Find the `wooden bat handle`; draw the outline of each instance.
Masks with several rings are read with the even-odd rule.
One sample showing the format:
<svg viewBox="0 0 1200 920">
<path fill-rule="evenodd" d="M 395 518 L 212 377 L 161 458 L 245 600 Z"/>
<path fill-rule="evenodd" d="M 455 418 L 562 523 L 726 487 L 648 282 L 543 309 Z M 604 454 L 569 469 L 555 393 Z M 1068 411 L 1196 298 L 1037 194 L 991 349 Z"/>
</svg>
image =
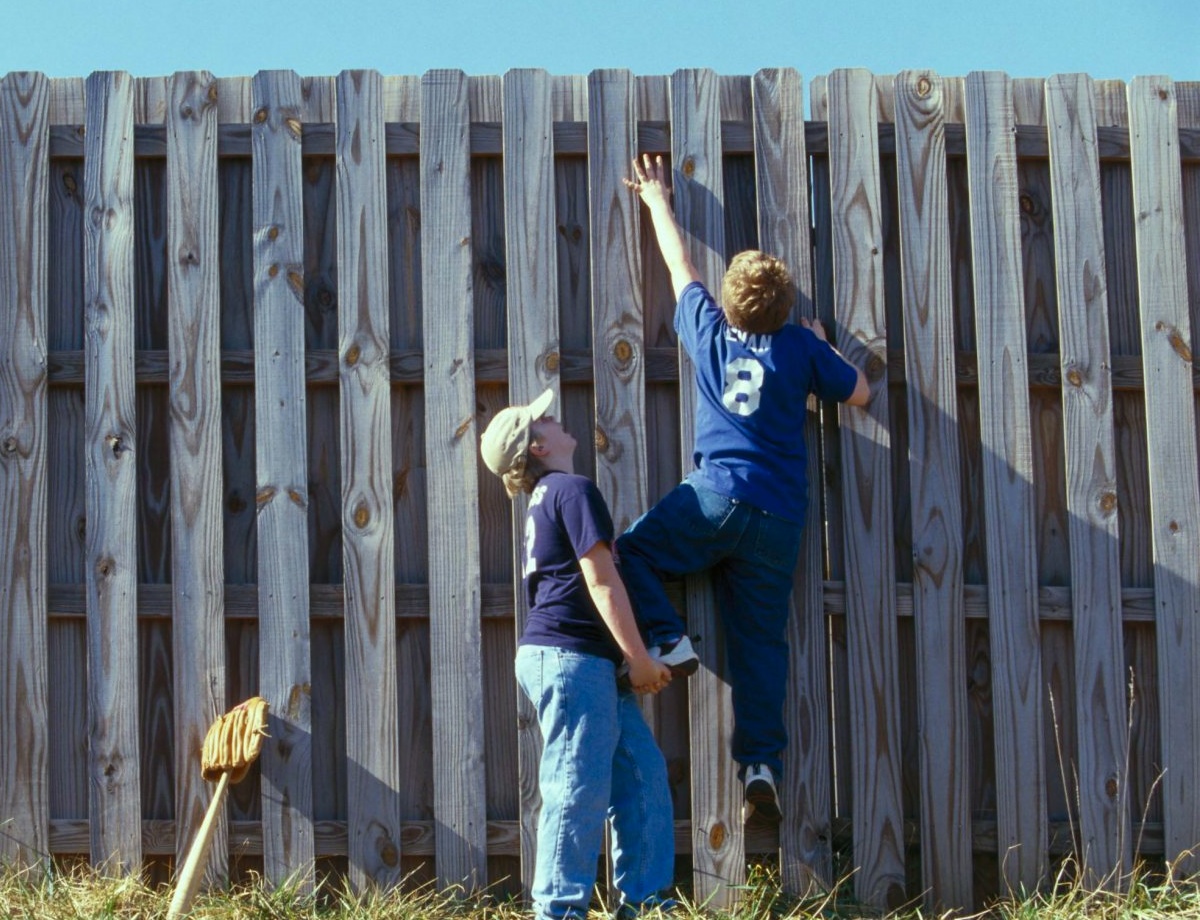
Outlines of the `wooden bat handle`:
<svg viewBox="0 0 1200 920">
<path fill-rule="evenodd" d="M 206 866 L 209 847 L 222 802 L 229 783 L 229 774 L 227 770 L 221 774 L 214 794 L 198 832 L 188 852 L 186 859 L 177 879 L 175 891 L 167 915 L 167 920 L 178 920 L 186 914 L 197 891 Z"/>
</svg>

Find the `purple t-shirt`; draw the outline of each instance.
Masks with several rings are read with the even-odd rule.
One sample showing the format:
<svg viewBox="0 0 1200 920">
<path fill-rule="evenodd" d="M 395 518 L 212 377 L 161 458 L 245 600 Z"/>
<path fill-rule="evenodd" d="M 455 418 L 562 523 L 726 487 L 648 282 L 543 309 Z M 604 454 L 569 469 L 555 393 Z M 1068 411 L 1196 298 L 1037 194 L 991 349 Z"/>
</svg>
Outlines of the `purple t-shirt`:
<svg viewBox="0 0 1200 920">
<path fill-rule="evenodd" d="M 607 658 L 619 663 L 623 657 L 593 603 L 578 560 L 601 541 L 611 543 L 614 535 L 610 511 L 595 484 L 588 477 L 560 472 L 550 472 L 541 478 L 531 494 L 525 522 L 523 577 L 530 612 L 519 645 L 555 646 Z"/>
<path fill-rule="evenodd" d="M 685 287 L 675 311 L 675 329 L 694 364 L 698 398 L 696 411 L 693 479 L 722 494 L 793 521 L 803 523 L 807 505 L 807 454 L 804 439 L 807 397 L 811 391 L 823 400 L 843 401 L 853 394 L 858 372 L 809 329 L 789 323 L 773 334 L 755 335 L 731 327 L 720 308 L 702 283 L 694 282 Z"/>
</svg>

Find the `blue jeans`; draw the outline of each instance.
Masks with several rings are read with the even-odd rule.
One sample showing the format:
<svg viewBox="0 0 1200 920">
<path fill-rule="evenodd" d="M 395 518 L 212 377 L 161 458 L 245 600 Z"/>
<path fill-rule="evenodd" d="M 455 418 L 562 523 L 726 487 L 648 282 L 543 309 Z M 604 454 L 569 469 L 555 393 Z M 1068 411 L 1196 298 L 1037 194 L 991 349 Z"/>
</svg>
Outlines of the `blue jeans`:
<svg viewBox="0 0 1200 920">
<path fill-rule="evenodd" d="M 803 526 L 723 495 L 690 480 L 683 481 L 616 540 L 618 564 L 648 646 L 685 633 L 687 627 L 667 598 L 661 575 L 686 575 L 710 569 L 725 636 L 734 715 L 732 758 L 741 765 L 761 763 L 770 767 L 778 778 L 782 773 L 781 755 L 788 741 L 782 715 L 788 672 L 787 623 L 791 590 Z"/>
<path fill-rule="evenodd" d="M 622 904 L 632 907 L 652 900 L 672 883 L 674 855 L 674 824 L 665 761 L 640 712 L 635 695 L 617 690 L 614 663 L 608 659 L 555 647 L 521 646 L 517 650 L 515 670 L 518 684 L 535 707 L 544 743 L 538 779 L 542 799 L 532 894 L 537 918 L 584 918 L 593 894 L 606 817 L 611 820 L 614 881 Z"/>
</svg>

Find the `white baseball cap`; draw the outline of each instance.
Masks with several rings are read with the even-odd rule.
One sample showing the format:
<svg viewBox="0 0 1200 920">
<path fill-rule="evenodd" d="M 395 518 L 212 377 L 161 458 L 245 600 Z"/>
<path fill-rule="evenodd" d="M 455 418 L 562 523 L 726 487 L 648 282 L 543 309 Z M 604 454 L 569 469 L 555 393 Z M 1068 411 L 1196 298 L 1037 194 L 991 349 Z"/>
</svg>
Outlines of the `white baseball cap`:
<svg viewBox="0 0 1200 920">
<path fill-rule="evenodd" d="M 495 415 L 481 437 L 481 454 L 485 464 L 495 475 L 502 475 L 512 469 L 528 450 L 532 439 L 532 424 L 543 416 L 552 404 L 554 397 L 553 389 L 547 389 L 528 405 L 507 407 Z"/>
</svg>

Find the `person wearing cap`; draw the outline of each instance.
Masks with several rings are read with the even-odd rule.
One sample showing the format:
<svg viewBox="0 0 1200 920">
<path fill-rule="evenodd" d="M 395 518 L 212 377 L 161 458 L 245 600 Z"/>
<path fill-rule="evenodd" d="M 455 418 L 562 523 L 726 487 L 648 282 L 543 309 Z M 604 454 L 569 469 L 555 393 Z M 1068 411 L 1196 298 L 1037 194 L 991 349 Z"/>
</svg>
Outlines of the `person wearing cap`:
<svg viewBox="0 0 1200 920">
<path fill-rule="evenodd" d="M 673 810 L 664 758 L 646 724 L 633 692 L 617 687 L 616 667 L 627 661 L 632 691 L 657 692 L 671 680 L 669 667 L 651 658 L 641 637 L 610 549 L 615 535 L 609 509 L 594 482 L 574 472 L 575 440 L 549 412 L 554 392 L 548 389 L 528 405 L 507 407 L 496 414 L 480 438 L 481 456 L 489 470 L 501 478 L 509 498 L 529 494 L 524 530 L 523 581 L 529 612 L 515 658 L 517 684 L 535 707 L 544 743 L 538 779 L 542 799 L 532 895 L 538 918 L 585 918 L 593 895 L 606 818 L 611 819 L 611 852 L 614 884 L 620 895 L 619 916 L 634 916 L 650 906 L 671 906 L 662 896 L 672 883 L 674 856 Z"/>
<path fill-rule="evenodd" d="M 719 307 L 691 261 L 673 212 L 662 157 L 633 160 L 633 178 L 624 181 L 646 204 L 677 301 L 673 326 L 694 367 L 696 393 L 694 466 L 685 479 L 617 539 L 616 555 L 642 631 L 654 657 L 680 656 L 679 646 L 688 646 L 684 623 L 663 591 L 662 576 L 711 571 L 725 639 L 734 715 L 732 754 L 744 785 L 745 818 L 776 823 L 782 817 L 776 790 L 787 740 L 783 717 L 788 661 L 786 631 L 792 582 L 807 508 L 807 456 L 804 438 L 808 396 L 862 406 L 871 396 L 866 376 L 832 347 L 819 320 L 788 323 L 797 292 L 785 264 L 774 256 L 753 250 L 736 254 L 724 276 Z"/>
</svg>

